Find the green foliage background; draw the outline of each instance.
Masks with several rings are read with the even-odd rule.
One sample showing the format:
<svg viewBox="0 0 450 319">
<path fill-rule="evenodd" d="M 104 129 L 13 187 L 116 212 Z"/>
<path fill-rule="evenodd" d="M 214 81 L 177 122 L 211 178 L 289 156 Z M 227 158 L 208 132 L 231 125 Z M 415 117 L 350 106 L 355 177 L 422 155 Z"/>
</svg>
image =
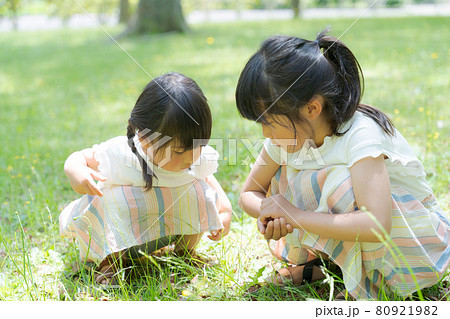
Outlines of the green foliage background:
<svg viewBox="0 0 450 319">
<path fill-rule="evenodd" d="M 250 138 L 255 141 L 261 137 L 260 127 L 239 117 L 234 102 L 234 92 L 239 74 L 247 60 L 265 38 L 274 34 L 296 35 L 311 39 L 326 26 L 330 25 L 335 36 L 343 35 L 341 39 L 353 50 L 365 72 L 366 86 L 363 102 L 379 107 L 390 115 L 397 127 L 410 143 L 425 166 L 428 179 L 445 210 L 449 210 L 449 113 L 448 102 L 450 37 L 448 17 L 428 18 L 361 19 L 347 31 L 354 19 L 253 22 L 195 25 L 188 34 L 168 34 L 121 39 L 120 43 L 141 65 L 136 64 L 100 29 L 0 33 L 0 140 L 2 144 L 0 157 L 0 300 L 99 300 L 105 297 L 114 300 L 176 300 L 184 288 L 195 292 L 191 297 L 212 300 L 249 300 L 240 286 L 263 271 L 267 273 L 280 265 L 269 256 L 264 242 L 256 231 L 254 221 L 242 213 L 237 204 L 239 192 L 250 167 L 242 163 L 250 154 L 240 142 L 240 138 Z M 231 158 L 226 143 L 217 176 L 232 201 L 235 211 L 231 234 L 217 245 L 205 239 L 199 250 L 219 258 L 220 266 L 202 275 L 194 288 L 186 288 L 195 274 L 186 266 L 183 273 L 177 267 L 178 285 L 163 285 L 174 271 L 169 266 L 162 275 L 150 275 L 136 289 L 125 284 L 120 291 L 111 293 L 100 290 L 88 281 L 75 282 L 64 277 L 73 273 L 78 259 L 76 247 L 58 236 L 58 215 L 62 208 L 78 196 L 71 190 L 63 172 L 63 163 L 70 153 L 125 133 L 128 116 L 140 91 L 150 79 L 140 66 L 154 76 L 170 71 L 178 71 L 195 79 L 208 97 L 213 115 L 213 138 L 236 138 L 239 151 L 236 158 Z M 306 288 L 300 292 L 278 290 L 261 297 L 270 300 L 328 298 L 317 294 L 317 290 Z M 119 28 L 107 29 L 114 35 L 120 32 Z"/>
</svg>

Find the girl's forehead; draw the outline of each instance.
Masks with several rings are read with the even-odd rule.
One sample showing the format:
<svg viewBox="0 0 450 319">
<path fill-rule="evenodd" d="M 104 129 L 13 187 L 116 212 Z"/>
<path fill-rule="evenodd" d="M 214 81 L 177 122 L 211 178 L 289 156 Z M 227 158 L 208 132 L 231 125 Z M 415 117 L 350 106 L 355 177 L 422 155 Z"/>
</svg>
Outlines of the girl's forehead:
<svg viewBox="0 0 450 319">
<path fill-rule="evenodd" d="M 160 136 L 156 139 L 152 139 L 148 137 L 140 137 L 142 145 L 146 147 L 152 147 L 156 152 L 165 151 L 168 149 L 173 152 L 184 152 L 192 150 L 196 150 L 208 144 L 208 141 L 201 139 L 192 141 L 191 145 L 187 147 L 186 145 L 177 138 L 161 138 Z"/>
</svg>

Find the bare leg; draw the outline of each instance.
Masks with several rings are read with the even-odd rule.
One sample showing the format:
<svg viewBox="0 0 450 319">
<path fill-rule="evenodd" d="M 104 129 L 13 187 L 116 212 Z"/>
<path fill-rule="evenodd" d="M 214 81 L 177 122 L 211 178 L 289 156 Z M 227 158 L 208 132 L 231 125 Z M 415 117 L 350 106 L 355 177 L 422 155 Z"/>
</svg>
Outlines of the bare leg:
<svg viewBox="0 0 450 319">
<path fill-rule="evenodd" d="M 203 235 L 203 233 L 199 233 L 201 234 L 188 235 L 184 235 L 180 237 L 180 238 L 175 245 L 175 250 L 174 248 L 175 253 L 189 253 L 194 250 L 195 246 L 198 244 L 201 239 Z"/>
<path fill-rule="evenodd" d="M 206 256 L 198 255 L 195 249 L 202 237 L 203 233 L 199 233 L 201 234 L 187 235 L 180 236 L 180 238 L 175 245 L 174 254 L 180 257 L 184 258 L 185 262 L 196 267 L 202 268 L 206 266 L 212 266 L 216 264 L 215 260 Z"/>
</svg>

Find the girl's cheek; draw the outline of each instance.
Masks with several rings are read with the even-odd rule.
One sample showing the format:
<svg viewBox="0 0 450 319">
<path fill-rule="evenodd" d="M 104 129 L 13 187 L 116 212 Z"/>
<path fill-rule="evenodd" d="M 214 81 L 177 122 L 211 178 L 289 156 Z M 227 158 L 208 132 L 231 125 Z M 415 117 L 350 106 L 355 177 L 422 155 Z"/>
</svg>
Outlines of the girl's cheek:
<svg viewBox="0 0 450 319">
<path fill-rule="evenodd" d="M 179 155 L 175 154 L 176 155 L 172 154 L 170 162 L 171 163 L 174 165 L 180 164 L 182 161 L 181 157 Z"/>
<path fill-rule="evenodd" d="M 193 150 L 186 152 L 184 159 L 184 162 L 187 163 L 193 164 L 195 162 L 200 158 L 202 149 L 201 147 L 200 147 Z"/>
</svg>

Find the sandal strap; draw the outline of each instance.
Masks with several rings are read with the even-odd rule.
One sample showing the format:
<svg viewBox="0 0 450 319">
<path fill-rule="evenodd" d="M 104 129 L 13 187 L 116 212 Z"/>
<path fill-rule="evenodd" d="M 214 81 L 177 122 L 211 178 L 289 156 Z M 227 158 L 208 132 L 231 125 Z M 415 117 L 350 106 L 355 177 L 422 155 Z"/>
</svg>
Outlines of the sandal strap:
<svg viewBox="0 0 450 319">
<path fill-rule="evenodd" d="M 328 268 L 329 261 L 325 260 L 321 260 L 320 258 L 316 258 L 307 262 L 303 264 L 278 269 L 275 271 L 277 282 L 275 285 L 283 285 L 286 283 L 292 283 L 293 285 L 300 286 L 305 282 L 310 283 L 312 282 L 313 272 L 314 267 L 319 267 L 323 265 Z M 273 282 L 273 277 L 268 281 L 269 282 Z"/>
<path fill-rule="evenodd" d="M 312 281 L 313 271 L 314 267 L 316 267 L 325 266 L 325 262 L 320 259 L 321 258 L 317 258 L 307 262 L 302 266 L 304 266 L 303 271 L 303 282 L 311 283 Z"/>
</svg>

